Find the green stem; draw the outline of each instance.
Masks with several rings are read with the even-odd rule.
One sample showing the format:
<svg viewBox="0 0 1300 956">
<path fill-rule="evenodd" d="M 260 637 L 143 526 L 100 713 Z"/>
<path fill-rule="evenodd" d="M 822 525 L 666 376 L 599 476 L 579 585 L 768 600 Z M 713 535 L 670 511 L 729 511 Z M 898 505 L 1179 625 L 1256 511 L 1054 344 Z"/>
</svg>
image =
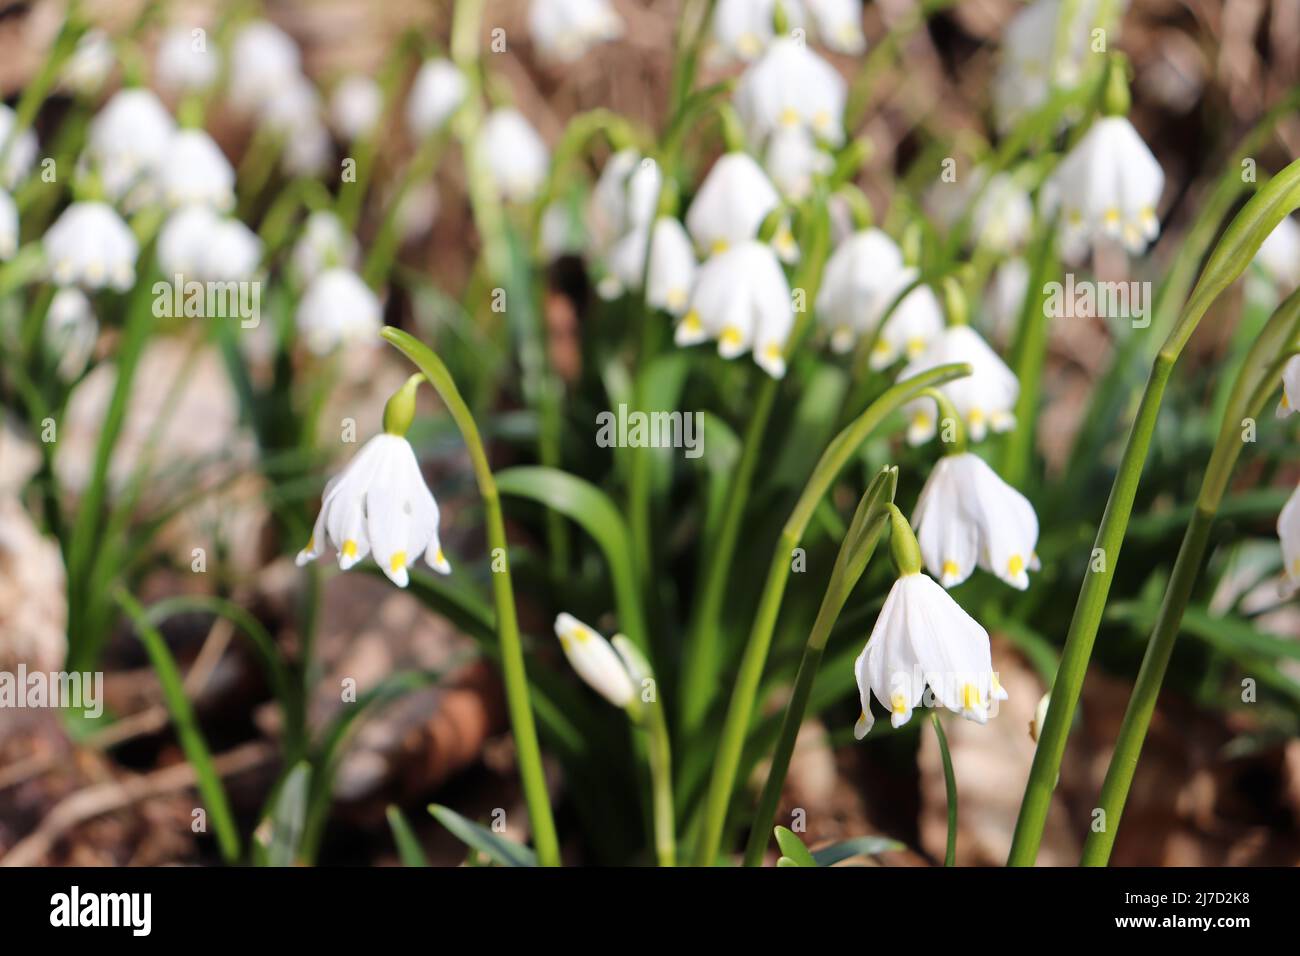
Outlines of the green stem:
<svg viewBox="0 0 1300 956">
<path fill-rule="evenodd" d="M 956 863 L 956 853 L 958 798 L 954 769 L 946 735 L 942 727 L 938 712 L 931 712 L 931 721 L 935 731 L 940 751 L 945 780 L 947 811 L 947 834 L 944 867 L 953 867 Z"/>
<path fill-rule="evenodd" d="M 663 707 L 656 693 L 656 700 L 648 708 L 646 728 L 649 740 L 649 764 L 651 780 L 655 846 L 658 863 L 662 867 L 674 867 L 676 862 L 676 824 L 674 810 L 670 737 Z"/>
<path fill-rule="evenodd" d="M 504 522 L 496 483 L 475 422 L 447 368 L 433 352 L 409 334 L 387 326 L 380 334 L 399 349 L 421 370 L 439 394 L 464 438 L 484 505 L 487 524 L 487 543 L 494 560 L 500 559 L 501 570 L 492 573 L 492 584 L 497 614 L 497 630 L 508 707 L 516 745 L 519 768 L 539 861 L 546 867 L 560 864 L 559 846 L 544 777 L 540 749 L 530 702 L 522 647 L 511 581 Z"/>
</svg>

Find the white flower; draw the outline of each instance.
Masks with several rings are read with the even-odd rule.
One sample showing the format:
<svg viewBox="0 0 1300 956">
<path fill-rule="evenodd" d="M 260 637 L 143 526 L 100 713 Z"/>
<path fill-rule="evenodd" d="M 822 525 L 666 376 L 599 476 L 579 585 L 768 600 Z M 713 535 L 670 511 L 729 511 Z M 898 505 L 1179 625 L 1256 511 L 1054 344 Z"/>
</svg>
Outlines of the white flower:
<svg viewBox="0 0 1300 956">
<path fill-rule="evenodd" d="M 14 255 L 18 248 L 19 236 L 19 218 L 16 204 L 12 198 L 7 192 L 0 190 L 0 260 L 8 260 Z"/>
<path fill-rule="evenodd" d="M 378 297 L 355 273 L 343 268 L 329 268 L 319 273 L 309 284 L 300 301 L 295 314 L 295 322 L 309 349 L 317 355 L 327 354 L 339 345 L 362 341 L 373 342 L 381 326 L 381 307 Z"/>
<path fill-rule="evenodd" d="M 323 123 L 314 118 L 286 132 L 286 137 L 281 154 L 281 166 L 289 176 L 315 176 L 323 172 L 332 155 L 333 145 L 328 131 Z"/>
<path fill-rule="evenodd" d="M 777 0 L 718 0 L 712 21 L 713 37 L 725 58 L 749 61 L 758 57 L 774 38 L 774 17 Z M 803 10 L 799 0 L 782 0 L 782 7 L 791 28 L 802 26 Z"/>
<path fill-rule="evenodd" d="M 760 59 L 748 68 L 740 80 L 735 93 L 736 107 L 750 137 L 757 143 L 763 143 L 780 129 L 801 128 L 821 140 L 837 146 L 844 140 L 843 115 L 847 92 L 845 82 L 837 71 L 800 41 L 790 37 L 775 39 Z"/>
<path fill-rule="evenodd" d="M 334 89 L 330 99 L 330 114 L 335 130 L 346 140 L 356 140 L 370 133 L 380 120 L 383 109 L 383 94 L 377 81 L 365 75 L 354 74 L 343 78 Z"/>
<path fill-rule="evenodd" d="M 67 208 L 45 233 L 43 243 L 47 265 L 51 279 L 60 285 L 76 283 L 91 291 L 107 286 L 119 291 L 126 291 L 134 282 L 138 247 L 135 235 L 110 205 L 100 202 L 75 202 Z"/>
<path fill-rule="evenodd" d="M 861 336 L 873 330 L 898 287 L 898 278 L 904 268 L 902 255 L 897 245 L 880 229 L 868 228 L 854 233 L 838 245 L 827 261 L 816 303 L 816 312 L 822 325 L 830 330 L 830 342 L 833 352 L 844 353 L 850 351 Z M 936 314 L 935 334 L 942 326 L 942 319 Z"/>
<path fill-rule="evenodd" d="M 1283 560 L 1283 571 L 1287 582 L 1292 588 L 1300 586 L 1300 485 L 1288 498 L 1280 513 L 1277 522 L 1277 531 L 1280 541 Z"/>
<path fill-rule="evenodd" d="M 1074 12 L 1072 21 L 1062 34 L 1058 27 L 1061 10 L 1061 0 L 1037 0 L 1020 10 L 1007 26 L 1003 39 L 1001 62 L 992 86 L 994 110 L 999 130 L 1005 132 L 1023 117 L 1044 104 L 1053 88 L 1072 88 L 1081 78 L 1084 60 L 1090 53 L 1088 45 L 1091 39 L 1089 28 L 1093 21 L 1097 0 L 1084 0 L 1070 4 Z M 1058 34 L 1065 38 L 1065 46 L 1058 60 L 1056 53 Z"/>
<path fill-rule="evenodd" d="M 1009 341 L 1015 329 L 1028 291 L 1029 267 L 1023 258 L 1016 257 L 1004 260 L 996 269 L 985 298 L 985 309 L 989 322 L 988 326 L 990 337 L 1001 342 Z"/>
<path fill-rule="evenodd" d="M 104 31 L 97 29 L 90 29 L 81 37 L 72 55 L 64 66 L 62 80 L 64 86 L 83 96 L 94 95 L 102 89 L 116 62 L 112 41 Z"/>
<path fill-rule="evenodd" d="M 540 226 L 540 246 L 547 262 L 552 262 L 566 255 L 580 256 L 588 246 L 589 238 L 583 215 L 568 198 L 550 202 L 543 214 Z"/>
<path fill-rule="evenodd" d="M 1022 591 L 1029 585 L 1027 570 L 1034 567 L 1039 525 L 1033 507 L 1021 493 L 1003 481 L 985 461 L 971 451 L 942 456 L 927 479 L 917 503 L 912 520 L 927 570 L 947 588 L 965 582 L 977 565 Z"/>
<path fill-rule="evenodd" d="M 1283 369 L 1282 381 L 1283 392 L 1276 410 L 1276 417 L 1281 418 L 1286 417 L 1294 413 L 1300 405 L 1300 356 L 1296 356 L 1289 359 Z"/>
<path fill-rule="evenodd" d="M 291 38 L 276 26 L 264 20 L 256 20 L 245 25 L 234 38 L 230 53 L 230 79 L 229 96 L 236 109 L 248 113 L 258 110 L 287 84 L 300 75 L 301 59 L 297 46 Z"/>
<path fill-rule="evenodd" d="M 175 133 L 157 165 L 157 185 L 164 203 L 173 209 L 192 204 L 203 204 L 220 211 L 227 211 L 234 206 L 235 171 L 221 149 L 206 132 L 196 129 L 184 129 Z"/>
<path fill-rule="evenodd" d="M 862 4 L 857 0 L 804 0 L 822 43 L 835 52 L 847 54 L 860 54 L 866 50 L 867 44 L 862 28 Z"/>
<path fill-rule="evenodd" d="M 679 317 L 686 308 L 689 294 L 695 280 L 697 264 L 689 238 L 680 223 L 672 217 L 660 217 L 653 228 L 648 267 L 649 281 L 646 298 L 651 307 L 664 310 Z M 642 227 L 625 236 L 612 248 L 608 260 L 612 283 L 602 286 L 602 292 L 609 297 L 621 294 L 624 289 L 640 290 L 646 264 L 646 234 L 651 231 Z"/>
<path fill-rule="evenodd" d="M 543 58 L 562 63 L 570 63 L 583 56 L 588 49 L 596 44 L 618 38 L 623 32 L 623 22 L 607 0 L 532 0 L 529 11 L 529 27 L 534 42 Z"/>
<path fill-rule="evenodd" d="M 176 26 L 171 28 L 163 35 L 157 50 L 155 62 L 155 80 L 164 91 L 177 94 L 205 91 L 212 87 L 218 77 L 220 65 L 218 56 L 207 49 L 206 34 L 199 29 Z"/>
<path fill-rule="evenodd" d="M 929 285 L 922 284 L 917 286 L 902 299 L 879 330 L 869 358 L 869 366 L 876 371 L 892 365 L 901 355 L 910 362 L 918 360 L 944 332 L 944 322 L 942 308 Z M 872 330 L 878 325 L 882 314 L 904 290 L 916 280 L 919 274 L 915 268 L 907 267 L 896 274 L 892 285 L 877 299 L 878 311 L 869 319 Z"/>
<path fill-rule="evenodd" d="M 406 105 L 406 120 L 408 128 L 417 139 L 423 139 L 441 127 L 463 102 L 467 88 L 465 79 L 458 68 L 448 60 L 436 58 L 424 62 L 416 75 Z"/>
<path fill-rule="evenodd" d="M 972 238 L 980 245 L 993 251 L 1006 252 L 1021 246 L 1028 237 L 1033 217 L 1033 207 L 1028 193 L 1009 173 L 996 173 L 989 179 L 987 185 L 983 184 L 984 174 L 981 169 L 975 182 L 975 190 L 980 191 L 972 216 Z"/>
<path fill-rule="evenodd" d="M 260 238 L 239 219 L 227 218 L 220 221 L 209 237 L 203 268 L 204 281 L 228 282 L 249 280 L 257 271 L 262 257 L 262 244 Z"/>
<path fill-rule="evenodd" d="M 89 301 L 83 292 L 75 287 L 60 288 L 52 299 L 45 318 L 44 335 L 47 350 L 58 356 L 57 371 L 63 381 L 72 381 L 84 370 L 92 354 L 98 338 L 98 324 Z"/>
<path fill-rule="evenodd" d="M 486 119 L 480 132 L 480 156 L 501 194 L 511 201 L 526 202 L 534 198 L 546 177 L 550 156 L 545 144 L 523 115 L 513 109 L 505 108 L 493 111 Z"/>
<path fill-rule="evenodd" d="M 201 275 L 204 256 L 211 234 L 217 228 L 219 216 L 208 205 L 191 205 L 179 209 L 171 214 L 160 229 L 156 245 L 156 257 L 160 271 L 167 277 L 178 275 L 197 279 Z"/>
<path fill-rule="evenodd" d="M 686 228 L 702 256 L 724 251 L 731 246 L 756 237 L 766 216 L 780 204 L 778 194 L 766 175 L 752 157 L 742 152 L 728 152 L 717 160 L 699 187 L 685 217 Z"/>
<path fill-rule="evenodd" d="M 0 185 L 11 191 L 28 172 L 34 163 L 38 147 L 36 136 L 30 129 L 26 129 L 10 144 L 7 158 L 0 173 Z M 11 136 L 17 116 L 12 109 L 0 102 L 0 143 L 6 143 Z"/>
<path fill-rule="evenodd" d="M 594 249 L 603 251 L 612 243 L 632 231 L 646 226 L 654 216 L 662 184 L 662 173 L 657 163 L 631 149 L 624 149 L 614 154 L 606 164 L 592 191 L 587 209 L 587 226 Z"/>
<path fill-rule="evenodd" d="M 1043 694 L 1036 707 L 1034 715 L 1029 725 L 1029 736 L 1035 743 L 1039 740 L 1045 723 L 1048 710 L 1050 706 L 1050 691 Z"/>
<path fill-rule="evenodd" d="M 299 282 L 306 283 L 326 268 L 341 267 L 355 269 L 359 260 L 359 248 L 357 240 L 343 225 L 334 213 L 327 210 L 319 210 L 309 216 L 291 254 L 292 265 Z"/>
<path fill-rule="evenodd" d="M 410 583 L 408 569 L 422 553 L 427 564 L 442 575 L 451 573 L 439 541 L 439 508 L 424 480 L 411 444 L 402 436 L 384 432 L 370 439 L 336 477 L 327 483 L 309 544 L 297 555 L 296 562 L 301 567 L 331 549 L 337 552 L 341 569 L 348 570 L 372 552 L 379 567 L 400 588 Z"/>
<path fill-rule="evenodd" d="M 1120 241 L 1132 254 L 1141 254 L 1160 229 L 1155 209 L 1164 187 L 1164 174 L 1159 164 L 1128 119 L 1119 115 L 1099 118 L 1054 171 L 1044 195 L 1049 208 L 1062 208 L 1063 256 L 1076 261 L 1085 255 L 1090 245 L 1104 237 Z"/>
<path fill-rule="evenodd" d="M 114 202 L 126 198 L 133 188 L 143 183 L 148 190 L 147 178 L 165 159 L 175 132 L 175 123 L 163 104 L 151 91 L 141 88 L 129 88 L 118 91 L 91 121 L 85 157 L 99 173 L 106 193 Z"/>
<path fill-rule="evenodd" d="M 998 432 L 1009 430 L 1015 424 L 1014 409 L 1020 386 L 1015 375 L 975 331 L 965 324 L 946 328 L 920 358 L 909 363 L 900 374 L 899 381 L 944 364 L 964 362 L 971 366 L 973 373 L 938 386 L 962 417 L 970 440 L 978 442 L 985 438 L 989 429 Z M 904 411 L 912 416 L 907 438 L 912 445 L 920 444 L 932 438 L 937 430 L 936 419 L 932 412 L 933 402 L 927 398 L 908 403 Z"/>
<path fill-rule="evenodd" d="M 756 363 L 774 378 L 782 378 L 785 372 L 784 348 L 794 323 L 790 290 L 782 268 L 771 247 L 756 240 L 748 240 L 706 261 L 700 268 L 688 304 L 688 310 L 677 327 L 674 341 L 681 346 L 689 346 L 710 339 L 717 339 L 719 355 L 730 360 L 751 350 Z"/>
<path fill-rule="evenodd" d="M 769 141 L 765 156 L 765 166 L 773 182 L 785 197 L 794 201 L 803 200 L 811 194 L 815 177 L 824 176 L 831 172 L 834 166 L 833 158 L 818 146 L 814 139 L 802 128 L 792 127 L 777 131 Z"/>
<path fill-rule="evenodd" d="M 1278 226 L 1267 236 L 1257 252 L 1255 259 L 1277 285 L 1287 291 L 1300 285 L 1300 225 L 1294 217 L 1288 215 L 1280 220 Z"/>
<path fill-rule="evenodd" d="M 554 623 L 554 629 L 568 662 L 583 680 L 614 706 L 625 708 L 636 698 L 636 688 L 633 680 L 631 663 L 625 660 L 610 642 L 593 629 L 567 613 L 560 613 Z"/>
<path fill-rule="evenodd" d="M 889 592 L 866 646 L 854 663 L 862 713 L 854 728 L 855 737 L 862 739 L 875 723 L 871 711 L 872 695 L 891 714 L 891 724 L 896 728 L 908 723 L 928 684 L 940 705 L 980 724 L 987 721 L 992 701 L 1007 698 L 992 668 L 989 636 L 983 627 L 962 609 L 946 591 L 925 574 L 917 572 L 900 576 Z"/>
</svg>

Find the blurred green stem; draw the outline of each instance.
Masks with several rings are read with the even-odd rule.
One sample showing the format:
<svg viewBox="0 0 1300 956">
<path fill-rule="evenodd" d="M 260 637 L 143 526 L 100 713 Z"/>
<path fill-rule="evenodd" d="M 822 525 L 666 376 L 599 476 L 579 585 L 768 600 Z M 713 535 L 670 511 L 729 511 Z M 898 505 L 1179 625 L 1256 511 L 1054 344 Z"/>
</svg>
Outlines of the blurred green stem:
<svg viewBox="0 0 1300 956">
<path fill-rule="evenodd" d="M 945 782 L 947 810 L 947 831 L 944 867 L 953 867 L 956 863 L 956 853 L 958 798 L 954 768 L 947 739 L 940 720 L 939 710 L 931 712 L 931 719 L 940 751 Z"/>
</svg>

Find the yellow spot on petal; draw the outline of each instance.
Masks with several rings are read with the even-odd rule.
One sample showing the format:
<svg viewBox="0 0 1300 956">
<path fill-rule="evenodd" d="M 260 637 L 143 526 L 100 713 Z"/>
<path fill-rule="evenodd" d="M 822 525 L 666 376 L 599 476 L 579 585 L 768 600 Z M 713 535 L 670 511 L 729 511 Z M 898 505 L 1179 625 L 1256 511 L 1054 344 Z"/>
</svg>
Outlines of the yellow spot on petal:
<svg viewBox="0 0 1300 956">
<path fill-rule="evenodd" d="M 908 708 L 907 696 L 899 691 L 891 696 L 891 709 L 894 714 L 902 714 L 906 712 Z"/>
<path fill-rule="evenodd" d="M 783 354 L 782 348 L 778 345 L 774 343 L 768 345 L 764 350 L 764 354 L 767 359 L 774 361 L 781 359 Z"/>
<path fill-rule="evenodd" d="M 929 415 L 921 413 L 914 416 L 912 422 L 912 427 L 918 430 L 923 430 L 928 431 L 932 426 L 932 420 Z"/>
<path fill-rule="evenodd" d="M 1021 555 L 1015 554 L 1009 559 L 1007 567 L 1008 573 L 1011 577 L 1016 577 L 1023 573 L 1025 567 L 1025 563 Z"/>
<path fill-rule="evenodd" d="M 733 326 L 726 326 L 723 330 L 719 338 L 720 343 L 730 346 L 739 346 L 742 342 L 742 336 L 740 330 Z"/>
<path fill-rule="evenodd" d="M 682 318 L 682 326 L 690 332 L 699 332 L 702 328 L 702 324 L 697 310 L 691 310 Z"/>
<path fill-rule="evenodd" d="M 793 107 L 786 107 L 780 112 L 779 121 L 783 126 L 795 126 L 801 121 L 798 113 Z"/>
<path fill-rule="evenodd" d="M 920 355 L 925 350 L 927 343 L 923 337 L 912 337 L 908 339 L 906 347 L 909 357 L 914 358 Z"/>
<path fill-rule="evenodd" d="M 1077 209 L 1070 209 L 1067 214 L 1067 220 L 1070 225 L 1077 226 L 1083 223 L 1083 217 L 1081 211 Z"/>
<path fill-rule="evenodd" d="M 719 254 L 725 252 L 729 247 L 729 241 L 723 238 L 719 238 L 714 240 L 711 244 L 710 249 L 712 254 Z"/>
<path fill-rule="evenodd" d="M 390 559 L 390 571 L 395 573 L 406 566 L 406 551 L 399 551 L 394 553 Z"/>
<path fill-rule="evenodd" d="M 758 54 L 761 50 L 762 44 L 758 36 L 751 32 L 747 32 L 740 36 L 737 42 L 737 49 L 745 57 L 752 57 Z"/>
<path fill-rule="evenodd" d="M 677 309 L 683 306 L 686 302 L 687 296 L 685 290 L 679 288 L 675 288 L 668 291 L 665 296 L 665 303 L 671 309 Z"/>
<path fill-rule="evenodd" d="M 309 539 L 303 551 L 310 553 L 315 551 L 315 540 L 313 534 Z"/>
<path fill-rule="evenodd" d="M 358 555 L 358 546 L 356 541 L 352 539 L 344 540 L 341 552 L 345 557 L 354 558 Z"/>
<path fill-rule="evenodd" d="M 945 560 L 942 565 L 941 576 L 945 578 L 958 576 L 960 572 L 959 568 L 956 562 L 951 560 Z"/>
<path fill-rule="evenodd" d="M 977 708 L 981 706 L 982 700 L 977 686 L 971 683 L 963 684 L 962 691 L 962 704 L 963 708 L 968 710 Z"/>
<path fill-rule="evenodd" d="M 985 421 L 985 416 L 982 410 L 983 409 L 975 408 L 970 410 L 967 417 L 970 425 L 975 426 L 981 424 Z"/>
<path fill-rule="evenodd" d="M 447 562 L 442 548 L 438 548 L 435 554 L 434 559 L 436 564 L 443 564 Z"/>
<path fill-rule="evenodd" d="M 993 673 L 991 676 L 991 688 L 994 693 L 1000 692 L 1002 688 L 997 674 Z"/>
<path fill-rule="evenodd" d="M 589 641 L 592 636 L 590 631 L 582 627 L 576 627 L 573 631 L 573 638 L 579 643 L 585 643 Z"/>
<path fill-rule="evenodd" d="M 1104 214 L 1104 220 L 1107 225 L 1113 225 L 1119 223 L 1120 219 L 1120 213 L 1117 207 L 1109 207 Z"/>
<path fill-rule="evenodd" d="M 816 129 L 824 129 L 830 125 L 831 121 L 831 116 L 826 110 L 819 110 L 814 115 L 813 120 L 813 124 Z"/>
</svg>

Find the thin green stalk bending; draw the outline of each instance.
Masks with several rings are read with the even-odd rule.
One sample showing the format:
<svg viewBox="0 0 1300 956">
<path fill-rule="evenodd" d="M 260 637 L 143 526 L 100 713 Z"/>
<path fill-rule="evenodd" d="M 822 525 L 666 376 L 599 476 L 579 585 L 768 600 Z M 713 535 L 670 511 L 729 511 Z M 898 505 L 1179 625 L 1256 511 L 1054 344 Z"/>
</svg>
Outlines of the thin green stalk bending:
<svg viewBox="0 0 1300 956">
<path fill-rule="evenodd" d="M 887 466 L 873 481 L 863 496 L 838 554 L 825 595 L 806 644 L 772 758 L 771 767 L 759 801 L 746 848 L 744 862 L 747 867 L 761 864 L 782 788 L 827 641 L 841 610 L 865 569 L 888 522 L 888 504 L 892 503 L 897 483 L 897 468 Z"/>
<path fill-rule="evenodd" d="M 1181 351 L 1210 305 L 1244 271 L 1264 240 L 1284 217 L 1300 205 L 1300 159 L 1290 164 L 1253 197 L 1230 224 L 1207 263 L 1176 324 L 1155 359 L 1130 433 L 1100 526 L 1065 643 L 1044 726 L 1029 775 L 1007 864 L 1032 866 L 1036 857 L 1069 731 L 1123 541 L 1166 384 Z"/>
<path fill-rule="evenodd" d="M 931 720 L 934 728 L 940 751 L 945 781 L 947 812 L 947 832 L 944 867 L 953 867 L 956 863 L 956 853 L 958 798 L 954 768 L 946 736 L 941 723 L 938 711 L 931 712 Z"/>
<path fill-rule="evenodd" d="M 773 632 L 791 567 L 791 553 L 797 547 L 816 508 L 840 472 L 863 443 L 888 416 L 929 388 L 971 373 L 968 365 L 951 363 L 928 370 L 889 388 L 827 446 L 785 525 L 773 555 L 755 619 L 745 649 L 725 719 L 706 798 L 704 821 L 695 856 L 696 865 L 711 865 L 719 852 L 726 815 Z"/>
<path fill-rule="evenodd" d="M 662 705 L 657 699 L 648 709 L 646 724 L 649 747 L 649 763 L 652 792 L 652 803 L 656 856 L 660 866 L 671 867 L 676 865 L 676 823 L 674 809 L 670 736 Z"/>
<path fill-rule="evenodd" d="M 491 574 L 496 611 L 500 655 L 509 712 L 516 745 L 519 768 L 539 862 L 544 866 L 557 866 L 560 862 L 558 840 L 544 777 L 539 743 L 529 697 L 523 652 L 511 582 L 504 522 L 497 487 L 475 422 L 446 367 L 434 353 L 409 334 L 393 328 L 384 328 L 381 334 L 417 366 L 440 395 L 464 439 L 484 505 L 487 524 L 487 541 L 490 552 L 501 560 L 501 570 Z"/>
</svg>

